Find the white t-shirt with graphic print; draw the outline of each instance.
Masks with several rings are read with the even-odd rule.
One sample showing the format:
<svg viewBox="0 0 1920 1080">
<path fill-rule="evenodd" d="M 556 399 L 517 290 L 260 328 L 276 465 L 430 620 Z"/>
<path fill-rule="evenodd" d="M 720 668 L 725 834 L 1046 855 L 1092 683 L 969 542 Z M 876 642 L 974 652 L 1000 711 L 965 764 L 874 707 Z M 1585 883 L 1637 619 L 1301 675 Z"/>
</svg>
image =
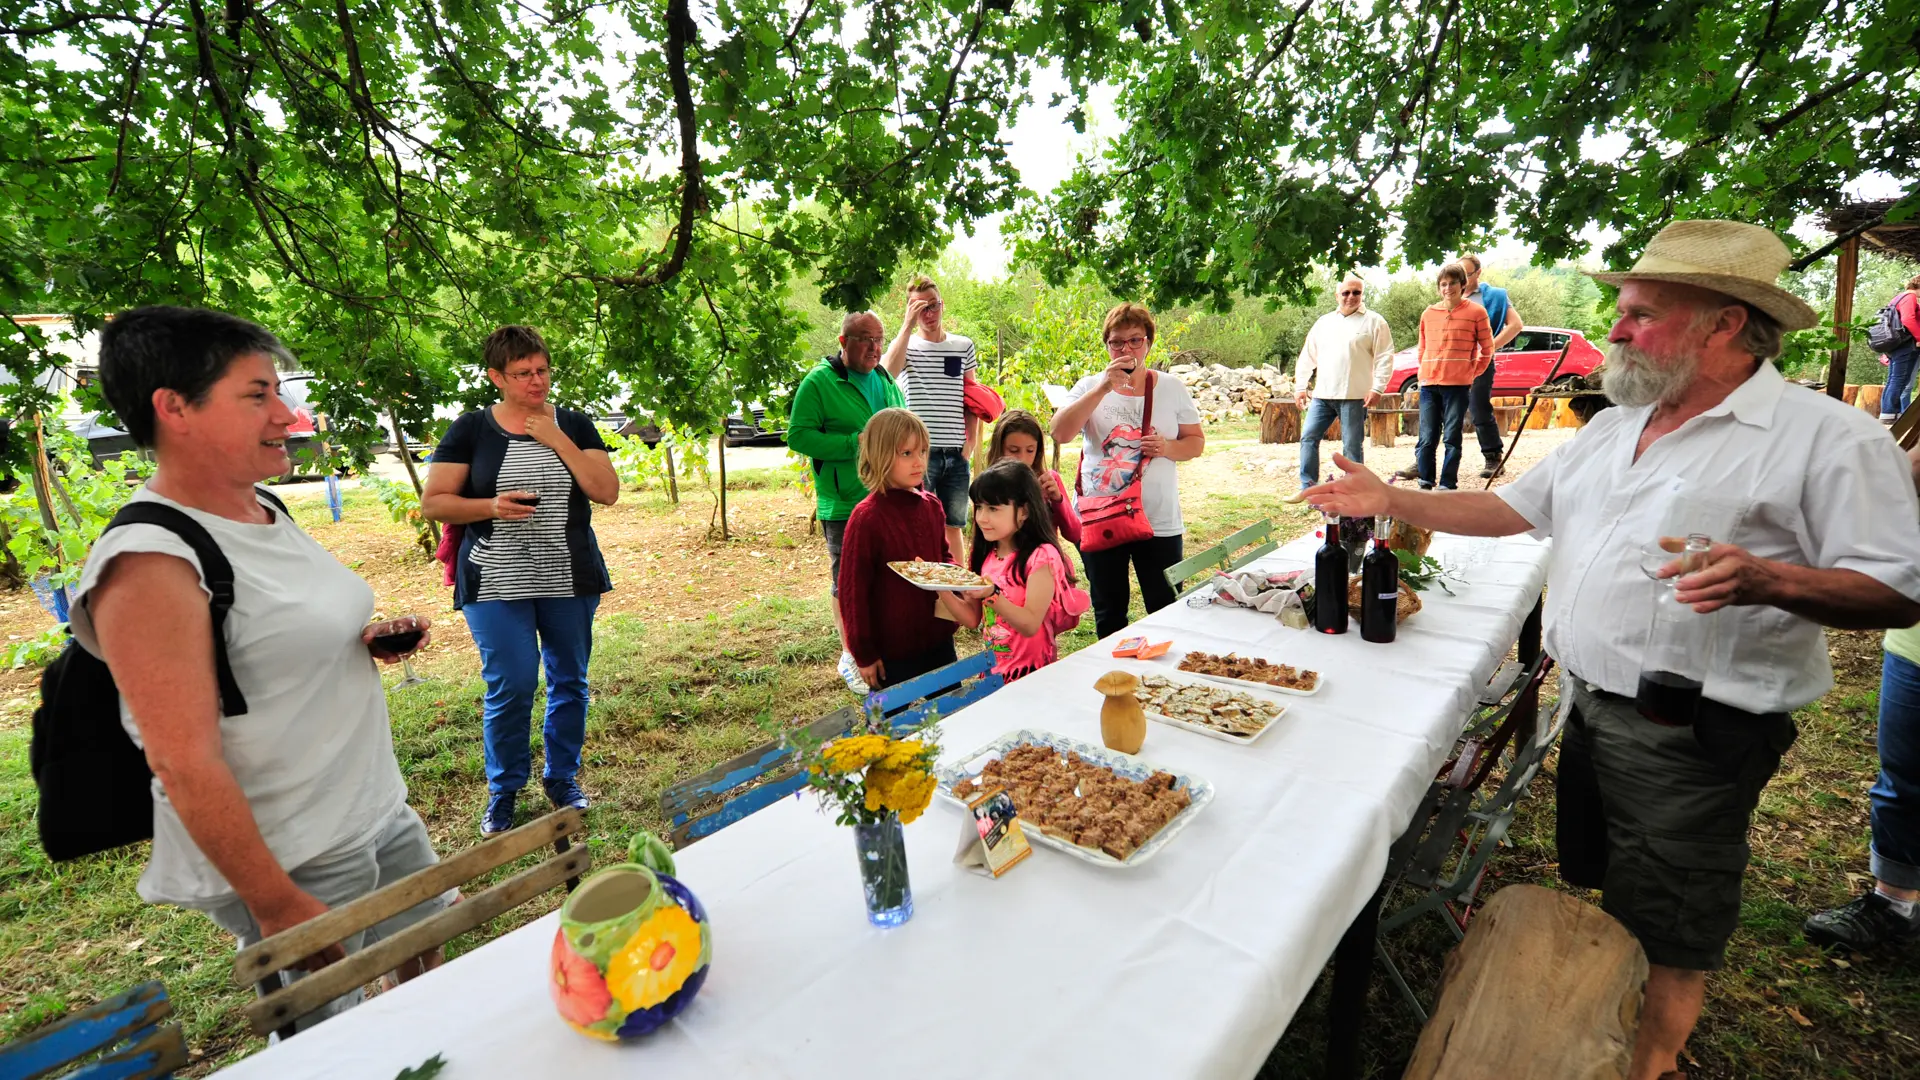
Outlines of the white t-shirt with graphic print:
<svg viewBox="0 0 1920 1080">
<path fill-rule="evenodd" d="M 1139 465 L 1145 395 L 1131 396 L 1109 391 L 1097 405 L 1082 428 L 1084 444 L 1080 478 L 1082 496 L 1114 495 L 1128 487 Z M 1160 457 L 1148 461 L 1141 488 L 1143 505 L 1155 537 L 1181 535 L 1184 531 L 1178 493 L 1177 464 L 1170 458 Z M 1166 441 L 1178 438 L 1180 426 L 1201 424 L 1201 417 L 1187 388 L 1177 377 L 1155 372 L 1153 427 Z M 1070 399 L 1075 402 L 1095 389 L 1104 378 L 1104 374 L 1084 377 L 1071 388 Z"/>
</svg>

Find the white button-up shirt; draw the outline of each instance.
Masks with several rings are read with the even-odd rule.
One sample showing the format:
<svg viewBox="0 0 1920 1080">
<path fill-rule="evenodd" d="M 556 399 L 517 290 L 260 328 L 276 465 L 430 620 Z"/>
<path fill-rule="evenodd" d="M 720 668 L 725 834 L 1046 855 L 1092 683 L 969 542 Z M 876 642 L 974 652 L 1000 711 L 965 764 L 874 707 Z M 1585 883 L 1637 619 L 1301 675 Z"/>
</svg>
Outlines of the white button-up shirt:
<svg viewBox="0 0 1920 1080">
<path fill-rule="evenodd" d="M 1863 412 L 1808 389 L 1788 384 L 1772 363 L 1767 363 L 1720 403 L 1652 443 L 1636 462 L 1633 453 L 1653 406 L 1605 409 L 1573 439 L 1496 493 L 1533 526 L 1535 536 L 1555 539 L 1546 606 L 1546 649 L 1577 677 L 1622 696 L 1635 694 L 1653 606 L 1659 588 L 1641 569 L 1641 547 L 1663 535 L 1702 532 L 1767 559 L 1823 569 L 1850 568 L 1920 601 L 1920 513 L 1908 460 L 1884 427 Z M 1818 699 L 1834 685 L 1824 633 L 1817 623 L 1771 606 L 1737 606 L 1714 612 L 1716 646 L 1703 693 L 1715 701 L 1758 713 L 1790 711 Z"/>
<path fill-rule="evenodd" d="M 1368 391 L 1384 392 L 1391 374 L 1393 347 L 1391 331 L 1384 317 L 1362 306 L 1349 316 L 1336 311 L 1321 316 L 1310 330 L 1297 363 L 1294 386 L 1306 390 L 1318 397 L 1334 400 L 1363 398 Z"/>
</svg>

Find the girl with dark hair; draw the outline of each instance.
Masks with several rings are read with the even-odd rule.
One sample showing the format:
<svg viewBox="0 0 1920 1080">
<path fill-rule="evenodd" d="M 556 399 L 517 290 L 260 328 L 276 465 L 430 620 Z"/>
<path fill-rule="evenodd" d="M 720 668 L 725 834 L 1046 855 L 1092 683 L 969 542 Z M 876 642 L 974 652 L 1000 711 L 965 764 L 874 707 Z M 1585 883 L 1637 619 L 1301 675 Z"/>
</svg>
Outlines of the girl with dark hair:
<svg viewBox="0 0 1920 1080">
<path fill-rule="evenodd" d="M 1005 413 L 996 425 L 989 449 L 988 465 L 1010 458 L 1027 465 L 1039 481 L 1050 516 L 1059 535 L 1078 546 L 1081 539 L 1081 523 L 1058 472 L 1046 466 L 1044 430 L 1036 417 L 1024 410 L 1014 409 Z"/>
<path fill-rule="evenodd" d="M 1005 460 L 991 466 L 973 481 L 969 491 L 975 525 L 971 553 L 971 568 L 995 584 L 995 594 L 973 603 L 974 626 L 980 612 L 990 606 L 997 619 L 986 635 L 989 645 L 1000 651 L 994 670 L 1010 682 L 1058 659 L 1057 635 L 1075 626 L 1091 604 L 1086 592 L 1076 586 L 1072 568 L 1058 542 L 1040 483 L 1031 470 L 1017 461 Z"/>
</svg>

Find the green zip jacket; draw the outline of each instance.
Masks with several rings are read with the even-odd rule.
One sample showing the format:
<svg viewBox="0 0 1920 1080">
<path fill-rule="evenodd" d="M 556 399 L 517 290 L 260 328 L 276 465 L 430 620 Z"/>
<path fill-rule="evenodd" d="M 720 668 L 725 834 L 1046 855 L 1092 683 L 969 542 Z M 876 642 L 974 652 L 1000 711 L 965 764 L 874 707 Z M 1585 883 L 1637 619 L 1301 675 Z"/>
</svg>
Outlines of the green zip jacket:
<svg viewBox="0 0 1920 1080">
<path fill-rule="evenodd" d="M 868 492 L 858 477 L 859 435 L 873 412 L 863 392 L 849 381 L 846 367 L 838 354 L 824 358 L 805 376 L 796 391 L 789 410 L 786 443 L 791 450 L 812 460 L 818 515 L 821 521 L 844 521 Z M 886 382 L 889 407 L 904 407 L 904 396 L 884 366 L 874 369 Z"/>
</svg>

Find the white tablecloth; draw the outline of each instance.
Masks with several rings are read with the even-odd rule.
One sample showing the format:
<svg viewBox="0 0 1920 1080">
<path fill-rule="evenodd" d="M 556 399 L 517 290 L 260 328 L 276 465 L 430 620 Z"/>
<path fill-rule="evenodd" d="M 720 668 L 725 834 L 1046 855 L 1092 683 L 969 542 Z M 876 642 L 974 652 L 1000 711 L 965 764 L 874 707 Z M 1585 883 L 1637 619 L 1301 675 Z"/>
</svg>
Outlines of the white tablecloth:
<svg viewBox="0 0 1920 1080">
<path fill-rule="evenodd" d="M 1322 671 L 1323 692 L 1291 701 L 1279 727 L 1248 748 L 1151 722 L 1141 757 L 1211 779 L 1217 798 L 1153 860 L 1132 870 L 1095 867 L 1044 848 L 998 881 L 952 866 L 962 811 L 941 799 L 906 832 L 916 913 L 907 926 L 884 932 L 866 923 L 851 833 L 817 810 L 811 793 L 784 800 L 678 854 L 680 876 L 708 907 L 716 936 L 712 972 L 696 1002 L 674 1023 L 638 1045 L 605 1045 L 577 1034 L 560 1022 L 547 995 L 548 959 L 557 917 L 550 915 L 219 1074 L 228 1078 L 389 1078 L 437 1053 L 449 1062 L 441 1080 L 524 1076 L 767 1077 L 1249 1077 L 1255 1073 L 1382 876 L 1387 852 L 1544 585 L 1547 546 L 1513 537 L 1451 598 L 1434 589 L 1392 645 L 1366 644 L 1355 628 L 1339 637 L 1286 628 L 1270 615 L 1177 603 L 1126 631 L 1176 640 L 1167 668 L 1187 649 L 1238 650 Z M 1092 646 L 982 700 L 942 724 L 949 761 L 1010 730 L 1033 726 L 1098 743 L 1097 676 L 1117 666 L 1109 642 Z M 1272 554 L 1259 566 L 1304 566 L 1318 542 L 1308 535 Z"/>
</svg>

